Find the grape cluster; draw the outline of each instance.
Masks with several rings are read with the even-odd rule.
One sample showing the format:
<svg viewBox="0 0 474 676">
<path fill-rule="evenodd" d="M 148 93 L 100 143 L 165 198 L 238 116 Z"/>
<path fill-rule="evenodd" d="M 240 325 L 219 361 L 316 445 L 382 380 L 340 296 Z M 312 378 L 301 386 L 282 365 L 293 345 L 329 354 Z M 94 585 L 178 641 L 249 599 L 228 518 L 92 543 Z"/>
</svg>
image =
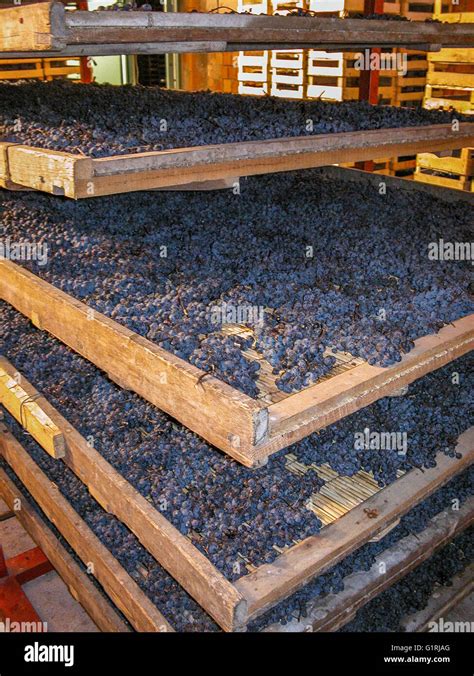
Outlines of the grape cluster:
<svg viewBox="0 0 474 676">
<path fill-rule="evenodd" d="M 37 242 L 49 247 L 48 265 L 41 267 L 32 262 L 24 263 L 44 279 L 176 355 L 255 397 L 261 362 L 247 358 L 248 341 L 222 336 L 223 324 L 217 326 L 212 310 L 223 305 L 261 310 L 261 323 L 240 322 L 252 332 L 252 347 L 269 362 L 279 388 L 288 393 L 309 386 L 331 369 L 336 351 L 346 351 L 375 365 L 390 366 L 413 347 L 414 340 L 474 311 L 470 262 L 429 260 L 428 245 L 439 240 L 470 242 L 471 216 L 469 206 L 401 190 L 381 196 L 371 187 L 361 200 L 360 185 L 324 178 L 318 172 L 306 171 L 243 180 L 239 197 L 228 191 L 216 193 L 143 193 L 76 203 L 41 194 L 0 194 L 0 208 L 4 208 L 0 237 Z"/>
<path fill-rule="evenodd" d="M 0 83 L 0 140 L 20 143 L 53 150 L 84 154 L 93 157 L 213 144 L 349 131 L 443 123 L 451 121 L 451 113 L 391 107 L 380 107 L 361 102 L 282 101 L 269 97 L 260 99 L 229 94 L 202 92 L 180 92 L 153 87 L 82 84 L 56 80 L 47 82 Z"/>
</svg>

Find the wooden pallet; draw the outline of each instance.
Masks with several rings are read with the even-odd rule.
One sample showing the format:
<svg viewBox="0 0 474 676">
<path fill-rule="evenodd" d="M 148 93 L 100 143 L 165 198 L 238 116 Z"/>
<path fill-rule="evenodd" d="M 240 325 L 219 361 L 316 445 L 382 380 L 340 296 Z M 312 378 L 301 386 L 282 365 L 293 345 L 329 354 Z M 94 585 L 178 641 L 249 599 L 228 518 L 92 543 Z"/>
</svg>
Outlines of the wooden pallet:
<svg viewBox="0 0 474 676">
<path fill-rule="evenodd" d="M 435 154 L 427 153 L 417 154 L 417 166 L 415 176 L 415 180 L 445 187 L 452 188 L 459 190 L 470 190 L 472 178 L 474 174 L 474 149 L 466 148 L 461 150 L 459 156 L 439 156 Z"/>
<path fill-rule="evenodd" d="M 415 181 L 419 182 L 428 183 L 432 185 L 463 191 L 469 191 L 471 188 L 471 178 L 460 175 L 451 174 L 432 173 L 421 168 L 418 166 L 413 177 Z"/>
<path fill-rule="evenodd" d="M 9 80 L 32 79 L 44 79 L 44 70 L 42 60 L 33 58 L 34 59 L 0 59 L 0 81 Z"/>
<path fill-rule="evenodd" d="M 39 4 L 2 9 L 0 25 L 0 52 L 26 55 L 34 52 L 46 55 L 52 51 L 61 56 L 98 56 L 106 54 L 218 51 L 235 51 L 268 48 L 296 48 L 305 46 L 313 48 L 372 46 L 398 46 L 418 48 L 437 49 L 441 46 L 470 46 L 474 35 L 474 27 L 467 24 L 455 25 L 449 24 L 406 22 L 379 22 L 328 17 L 256 16 L 237 14 L 138 12 L 82 11 L 66 12 L 62 4 L 58 2 Z"/>
<path fill-rule="evenodd" d="M 370 570 L 352 573 L 344 579 L 344 589 L 336 594 L 331 593 L 315 600 L 310 604 L 305 616 L 296 618 L 285 625 L 275 623 L 265 628 L 264 632 L 297 632 L 308 631 L 317 632 L 336 631 L 352 620 L 358 611 L 375 597 L 387 589 L 430 557 L 433 553 L 471 525 L 474 521 L 474 498 L 470 498 L 458 511 L 446 510 L 436 515 L 421 533 L 407 536 L 377 556 Z"/>
<path fill-rule="evenodd" d="M 460 123 L 458 131 L 453 131 L 452 126 L 447 124 L 329 134 L 259 141 L 243 142 L 107 157 L 94 159 L 67 153 L 0 142 L 0 185 L 14 185 L 79 199 L 133 191 L 179 186 L 231 178 L 322 166 L 337 163 L 351 163 L 359 161 L 413 154 L 420 151 L 454 149 L 474 145 L 474 124 Z"/>
<path fill-rule="evenodd" d="M 138 631 L 172 631 L 171 627 L 163 616 L 149 600 L 118 562 L 94 534 L 56 487 L 46 476 L 17 440 L 11 435 L 6 426 L 0 424 L 0 452 L 41 508 L 49 520 L 53 522 L 63 536 L 71 545 L 86 566 L 93 565 L 94 575 L 118 608 L 122 611 L 134 628 Z"/>
<path fill-rule="evenodd" d="M 126 524 L 153 556 L 216 621 L 225 631 L 237 631 L 243 629 L 247 623 L 284 599 L 317 575 L 323 573 L 353 551 L 392 526 L 410 509 L 471 464 L 474 460 L 474 427 L 459 437 L 457 450 L 461 455 L 460 459 L 449 458 L 441 453 L 437 456 L 437 467 L 423 471 L 411 470 L 386 489 L 374 491 L 370 497 L 363 493 L 355 507 L 348 505 L 342 516 L 336 511 L 333 521 L 317 535 L 308 538 L 284 550 L 273 563 L 260 566 L 234 583 L 230 583 L 199 550 L 125 480 L 43 397 L 38 397 L 37 402 L 65 435 L 68 452 L 63 460 L 78 476 L 101 506 Z M 4 434 L 0 436 L 0 452 L 25 484 L 30 492 L 43 508 L 35 483 L 36 472 L 30 470 L 32 460 L 11 435 Z M 23 377 L 21 386 L 32 396 L 38 394 L 33 386 Z M 339 499 L 334 500 L 334 487 L 330 491 L 326 505 L 341 504 Z M 17 371 L 3 358 L 1 367 L 12 373 Z M 352 486 L 361 491 L 360 483 L 356 482 Z"/>
<path fill-rule="evenodd" d="M 64 78 L 73 76 L 79 78 L 81 74 L 80 64 L 77 59 L 46 59 L 42 58 L 26 59 L 0 59 L 0 81 L 7 80 L 25 80 L 29 79 L 48 80 L 52 80 L 58 78 Z"/>
<path fill-rule="evenodd" d="M 445 327 L 437 334 L 415 340 L 415 347 L 393 366 L 385 368 L 372 366 L 342 353 L 332 375 L 301 391 L 269 403 L 263 399 L 254 399 L 212 376 L 204 376 L 204 372 L 61 291 L 11 261 L 0 260 L 0 297 L 31 319 L 35 326 L 50 333 L 104 371 L 121 386 L 134 391 L 245 465 L 255 467 L 265 463 L 271 454 L 403 387 L 471 350 L 474 344 L 474 315 L 467 316 Z"/>
<path fill-rule="evenodd" d="M 18 518 L 25 529 L 46 555 L 56 571 L 61 577 L 67 586 L 71 594 L 83 607 L 100 630 L 104 632 L 128 632 L 129 628 L 112 606 L 103 596 L 94 585 L 88 576 L 80 567 L 54 534 L 47 524 L 30 504 L 24 493 L 20 491 L 3 469 L 0 469 L 0 494 L 5 502 L 11 509 L 11 518 Z"/>
</svg>

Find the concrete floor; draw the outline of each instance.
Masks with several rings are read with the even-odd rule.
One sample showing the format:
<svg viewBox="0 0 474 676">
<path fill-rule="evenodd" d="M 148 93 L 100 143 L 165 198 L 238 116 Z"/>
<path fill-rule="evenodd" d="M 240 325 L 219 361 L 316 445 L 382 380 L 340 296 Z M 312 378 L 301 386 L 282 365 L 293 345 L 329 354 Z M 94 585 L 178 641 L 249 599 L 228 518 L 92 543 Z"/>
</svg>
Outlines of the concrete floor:
<svg viewBox="0 0 474 676">
<path fill-rule="evenodd" d="M 61 578 L 54 570 L 21 586 L 38 614 L 47 625 L 48 631 L 83 632 L 98 632 L 99 630 L 81 606 L 71 595 L 67 587 Z M 0 541 L 7 559 L 26 551 L 36 546 L 17 518 L 13 517 L 6 520 L 0 521 Z M 0 499 L 0 518 L 8 511 L 6 505 Z"/>
</svg>

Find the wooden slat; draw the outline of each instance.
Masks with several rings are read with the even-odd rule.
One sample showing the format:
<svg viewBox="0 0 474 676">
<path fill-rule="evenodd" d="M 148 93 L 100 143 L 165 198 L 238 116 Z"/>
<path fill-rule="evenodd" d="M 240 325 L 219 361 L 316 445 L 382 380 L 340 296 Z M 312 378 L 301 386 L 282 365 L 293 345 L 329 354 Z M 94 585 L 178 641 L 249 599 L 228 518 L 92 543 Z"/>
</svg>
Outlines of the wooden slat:
<svg viewBox="0 0 474 676">
<path fill-rule="evenodd" d="M 21 379 L 13 377 L 3 369 L 0 361 L 0 402 L 22 425 L 44 449 L 50 455 L 55 458 L 62 458 L 65 454 L 65 442 L 63 434 L 42 409 L 40 399 L 33 400 L 21 386 Z"/>
<path fill-rule="evenodd" d="M 80 568 L 76 562 L 59 541 L 45 522 L 32 507 L 23 493 L 16 486 L 3 469 L 0 469 L 0 494 L 12 510 L 20 504 L 22 509 L 16 509 L 15 514 L 32 538 L 42 550 L 71 591 L 72 595 L 79 601 L 98 628 L 105 632 L 127 632 L 130 630 L 114 609 L 103 597 L 85 573 Z"/>
<path fill-rule="evenodd" d="M 6 562 L 8 574 L 16 579 L 22 585 L 32 580 L 53 570 L 53 566 L 42 550 L 38 547 L 35 547 L 10 558 Z"/>
<path fill-rule="evenodd" d="M 474 427 L 470 429 L 459 438 L 457 449 L 462 455 L 462 459 L 453 459 L 441 453 L 437 455 L 437 467 L 425 470 L 413 470 L 321 531 L 319 535 L 313 536 L 288 549 L 272 563 L 261 566 L 254 572 L 239 579 L 234 585 L 248 601 L 248 619 L 255 618 L 298 589 L 314 577 L 326 571 L 386 527 L 447 482 L 456 474 L 467 468 L 474 460 Z M 365 510 L 370 510 L 375 518 L 369 518 Z"/>
<path fill-rule="evenodd" d="M 81 518 L 16 439 L 12 436 L 5 426 L 0 424 L 0 452 L 50 521 L 54 524 L 85 564 L 93 564 L 94 574 L 114 603 L 124 614 L 137 631 L 173 631 L 168 622 Z"/>
<path fill-rule="evenodd" d="M 423 168 L 461 175 L 470 176 L 474 169 L 474 152 L 469 149 L 464 150 L 461 157 L 442 157 L 429 153 L 422 153 L 417 155 L 417 166 Z"/>
<path fill-rule="evenodd" d="M 428 43 L 457 45 L 469 45 L 463 33 L 467 26 L 450 26 L 458 30 L 451 32 L 447 26 L 432 24 L 413 24 L 399 22 L 381 26 L 369 20 L 357 20 L 322 17 L 258 16 L 231 14 L 182 13 L 117 14 L 108 12 L 75 12 L 66 14 L 65 23 L 69 30 L 68 42 L 81 44 L 129 42 L 136 43 L 151 41 L 198 41 L 218 39 L 226 42 L 292 44 L 343 44 L 347 42 L 362 44 L 369 46 L 377 39 L 376 45 L 393 44 Z"/>
<path fill-rule="evenodd" d="M 245 453 L 266 433 L 266 412 L 258 402 L 213 377 L 202 378 L 204 372 L 101 314 L 94 311 L 11 261 L 0 260 L 0 297 L 30 318 L 36 326 L 49 332 L 106 372 L 123 387 L 134 391 L 240 461 L 249 463 Z"/>
<path fill-rule="evenodd" d="M 13 622 L 24 623 L 35 623 L 37 627 L 41 625 L 41 619 L 26 595 L 23 591 L 20 584 L 12 577 L 0 578 L 0 619 L 3 621 L 8 618 Z"/>
<path fill-rule="evenodd" d="M 469 190 L 470 180 L 462 177 L 454 178 L 433 175 L 417 171 L 413 177 L 415 181 L 426 183 L 437 186 L 461 190 Z"/>
<path fill-rule="evenodd" d="M 427 73 L 426 83 L 434 87 L 440 87 L 450 89 L 474 89 L 474 74 L 442 71 L 432 71 Z"/>
<path fill-rule="evenodd" d="M 428 62 L 439 63 L 474 63 L 474 49 L 470 48 L 444 48 L 437 52 L 429 53 L 427 57 Z"/>
<path fill-rule="evenodd" d="M 352 573 L 344 578 L 344 589 L 336 594 L 329 594 L 313 602 L 303 619 L 292 621 L 287 625 L 274 624 L 263 630 L 267 632 L 294 631 L 337 631 L 354 617 L 358 610 L 430 557 L 435 551 L 449 542 L 459 533 L 471 525 L 474 520 L 474 498 L 470 498 L 459 510 L 443 511 L 432 518 L 427 526 L 421 533 L 407 536 L 388 549 L 379 554 L 369 571 L 363 571 Z M 384 564 L 384 573 L 381 572 L 380 563 Z"/>
<path fill-rule="evenodd" d="M 41 404 L 48 415 L 65 435 L 67 452 L 64 461 L 87 487 L 92 495 L 106 511 L 112 513 L 128 527 L 155 558 L 220 625 L 224 629 L 230 631 L 241 626 L 245 611 L 245 604 L 240 594 L 197 548 L 123 478 L 59 413 L 47 400 L 43 399 Z M 37 390 L 23 377 L 22 386 L 32 397 Z M 14 372 L 15 368 L 7 360 L 2 358 L 0 364 L 7 371 Z M 30 491 L 35 498 L 35 491 Z"/>
</svg>

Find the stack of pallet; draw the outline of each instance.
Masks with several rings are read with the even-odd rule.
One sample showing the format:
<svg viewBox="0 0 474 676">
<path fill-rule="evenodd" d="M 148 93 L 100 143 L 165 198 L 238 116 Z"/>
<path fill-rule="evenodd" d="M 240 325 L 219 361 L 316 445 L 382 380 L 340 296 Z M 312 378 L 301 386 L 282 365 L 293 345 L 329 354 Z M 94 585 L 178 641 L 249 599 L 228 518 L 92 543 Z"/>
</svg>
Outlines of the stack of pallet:
<svg viewBox="0 0 474 676">
<path fill-rule="evenodd" d="M 428 68 L 426 88 L 423 104 L 425 108 L 451 110 L 467 115 L 474 115 L 474 49 L 465 48 L 463 49 L 445 48 L 437 52 L 427 54 Z M 415 180 L 440 186 L 470 191 L 474 190 L 474 148 L 465 149 L 437 154 L 423 153 L 417 156 Z M 474 22 L 474 12 L 441 13 L 439 6 L 434 15 L 437 19 L 447 22 Z"/>
</svg>

